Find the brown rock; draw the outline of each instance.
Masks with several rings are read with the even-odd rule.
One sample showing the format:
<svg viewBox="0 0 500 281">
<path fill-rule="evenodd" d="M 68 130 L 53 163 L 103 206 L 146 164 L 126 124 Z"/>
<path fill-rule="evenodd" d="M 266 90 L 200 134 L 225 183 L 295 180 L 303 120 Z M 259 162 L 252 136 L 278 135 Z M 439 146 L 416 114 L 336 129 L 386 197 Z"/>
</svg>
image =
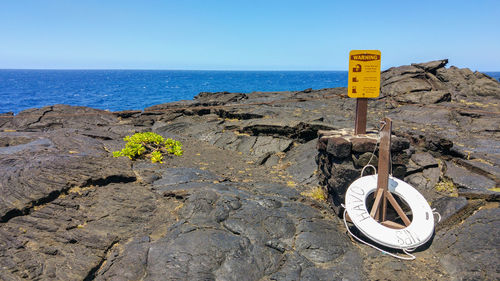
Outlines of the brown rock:
<svg viewBox="0 0 500 281">
<path fill-rule="evenodd" d="M 407 103 L 433 104 L 443 102 L 451 101 L 451 95 L 449 91 L 443 90 L 431 90 L 433 91 L 414 92 L 398 96 L 396 99 L 397 101 Z"/>
<path fill-rule="evenodd" d="M 392 172 L 394 177 L 398 178 L 403 180 L 407 170 L 405 165 L 393 165 L 393 170 Z"/>
<path fill-rule="evenodd" d="M 326 151 L 328 142 L 328 138 L 324 137 L 322 137 L 318 139 L 317 146 L 317 150 L 322 151 Z"/>
<path fill-rule="evenodd" d="M 352 151 L 355 152 L 360 153 L 369 152 L 373 152 L 377 143 L 377 140 L 372 138 L 353 138 L 351 139 L 352 147 Z"/>
<path fill-rule="evenodd" d="M 392 160 L 393 164 L 403 165 L 407 165 L 409 162 L 410 157 L 407 153 L 403 152 L 404 153 L 394 153 L 392 156 Z"/>
<path fill-rule="evenodd" d="M 458 188 L 459 194 L 464 196 L 468 198 L 478 198 L 493 199 L 497 200 L 500 196 L 499 192 L 490 191 L 489 189 L 496 187 L 496 182 L 486 177 L 472 172 L 451 162 L 446 162 L 446 171 L 445 176 L 453 181 L 453 182 Z"/>
<path fill-rule="evenodd" d="M 391 139 L 391 151 L 394 152 L 399 152 L 409 148 L 410 147 L 410 143 L 408 139 L 401 137 L 394 137 L 394 135 Z"/>
<path fill-rule="evenodd" d="M 444 60 L 429 61 L 431 62 L 421 63 L 416 63 L 410 65 L 420 68 L 427 72 L 433 72 L 439 68 L 441 68 L 445 66 L 448 62 L 448 59 L 442 59 Z"/>
<path fill-rule="evenodd" d="M 416 153 L 411 156 L 411 160 L 416 164 L 421 167 L 428 167 L 433 166 L 437 167 L 438 163 L 436 159 L 429 153 L 425 152 L 419 152 L 421 153 Z"/>
<path fill-rule="evenodd" d="M 371 160 L 370 164 L 375 166 L 376 168 L 378 165 L 378 157 L 375 155 L 374 154 L 372 158 L 372 153 L 368 152 L 364 153 L 359 155 L 355 154 L 352 155 L 353 162 L 355 166 L 359 168 L 363 167 L 368 164 L 371 158 Z"/>
<path fill-rule="evenodd" d="M 327 151 L 332 155 L 337 158 L 345 158 L 351 155 L 351 143 L 344 138 L 338 137 L 328 138 Z"/>
</svg>

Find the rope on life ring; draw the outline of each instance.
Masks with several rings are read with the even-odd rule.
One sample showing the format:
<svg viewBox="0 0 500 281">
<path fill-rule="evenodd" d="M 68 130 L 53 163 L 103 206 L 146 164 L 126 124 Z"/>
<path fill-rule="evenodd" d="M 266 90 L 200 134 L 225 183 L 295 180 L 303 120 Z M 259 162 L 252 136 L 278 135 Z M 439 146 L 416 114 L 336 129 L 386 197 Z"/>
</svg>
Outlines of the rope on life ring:
<svg viewBox="0 0 500 281">
<path fill-rule="evenodd" d="M 381 252 L 402 260 L 413 260 L 417 257 L 409 253 L 404 249 L 402 249 L 409 257 L 400 256 L 389 252 L 377 247 L 374 245 L 361 239 L 353 233 L 352 233 L 347 224 L 346 218 L 346 214 L 347 210 L 345 208 L 344 211 L 343 218 L 344 224 L 349 234 L 353 237 L 358 241 L 375 249 Z"/>
<path fill-rule="evenodd" d="M 408 184 L 403 181 L 393 177 L 389 177 L 388 191 L 397 195 L 408 204 L 412 212 L 413 216 L 411 223 L 407 226 L 401 229 L 390 228 L 381 224 L 372 217 L 366 206 L 366 198 L 377 189 L 377 175 L 371 175 L 359 178 L 350 185 L 346 193 L 345 200 L 344 223 L 350 235 L 359 241 L 387 254 L 400 259 L 409 260 L 415 259 L 415 256 L 409 253 L 416 248 L 426 243 L 432 236 L 434 232 L 434 212 L 425 199 L 418 191 Z M 399 249 L 410 257 L 403 257 L 390 253 L 362 240 L 351 232 L 347 225 L 346 218 L 346 212 L 356 227 L 365 236 L 371 240 L 379 244 L 390 248 Z"/>
</svg>

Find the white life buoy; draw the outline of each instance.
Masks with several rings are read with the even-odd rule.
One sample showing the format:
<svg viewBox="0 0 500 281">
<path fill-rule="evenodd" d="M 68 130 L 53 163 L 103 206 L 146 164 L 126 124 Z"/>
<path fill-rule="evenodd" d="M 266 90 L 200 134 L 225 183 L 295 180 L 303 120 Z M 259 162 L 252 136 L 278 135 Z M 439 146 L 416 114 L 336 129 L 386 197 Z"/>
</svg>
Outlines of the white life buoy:
<svg viewBox="0 0 500 281">
<path fill-rule="evenodd" d="M 382 245 L 393 248 L 402 249 L 406 249 L 415 248 L 424 244 L 432 237 L 434 230 L 434 220 L 433 213 L 428 203 L 425 199 L 418 191 L 408 184 L 396 178 L 389 177 L 388 190 L 392 193 L 397 195 L 405 201 L 409 206 L 412 212 L 412 221 L 408 226 L 402 229 L 395 229 L 384 226 L 371 217 L 366 205 L 366 200 L 369 195 L 377 190 L 377 175 L 360 177 L 349 186 L 345 196 L 345 208 L 354 225 L 368 238 Z"/>
</svg>

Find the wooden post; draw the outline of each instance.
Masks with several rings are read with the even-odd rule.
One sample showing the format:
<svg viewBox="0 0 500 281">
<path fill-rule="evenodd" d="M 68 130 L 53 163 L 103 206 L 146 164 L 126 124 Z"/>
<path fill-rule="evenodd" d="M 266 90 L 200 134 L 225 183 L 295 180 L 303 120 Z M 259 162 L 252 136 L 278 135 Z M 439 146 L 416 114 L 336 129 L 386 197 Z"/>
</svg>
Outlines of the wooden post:
<svg viewBox="0 0 500 281">
<path fill-rule="evenodd" d="M 385 118 L 381 121 L 383 122 L 383 127 L 380 133 L 379 159 L 378 166 L 378 173 L 377 188 L 375 200 L 370 215 L 379 221 L 381 211 L 382 213 L 382 221 L 386 220 L 385 219 L 386 209 L 386 192 L 388 192 L 388 186 L 390 158 L 391 135 L 392 127 L 392 120 L 389 118 Z M 380 204 L 382 204 L 382 208 L 378 208 Z"/>
<path fill-rule="evenodd" d="M 384 195 L 382 198 L 382 210 L 381 208 L 382 216 L 381 222 L 385 220 L 386 214 L 387 201 L 386 199 L 388 191 L 388 185 L 390 166 L 390 156 L 391 140 L 392 124 L 392 120 L 386 117 L 382 119 L 383 127 L 380 133 L 379 163 L 378 164 L 378 174 L 377 189 L 383 189 Z"/>
<path fill-rule="evenodd" d="M 394 222 L 386 220 L 387 200 L 391 204 L 406 226 L 408 226 L 411 222 L 388 189 L 389 174 L 390 166 L 391 133 L 392 131 L 392 120 L 389 118 L 385 118 L 381 121 L 383 122 L 383 127 L 380 133 L 380 144 L 379 153 L 378 172 L 377 189 L 375 195 L 375 199 L 370 214 L 375 220 L 379 221 L 385 226 L 393 228 L 400 229 L 405 227 Z"/>
<path fill-rule="evenodd" d="M 356 107 L 355 128 L 355 135 L 362 134 L 366 134 L 367 113 L 367 98 L 356 98 Z"/>
</svg>

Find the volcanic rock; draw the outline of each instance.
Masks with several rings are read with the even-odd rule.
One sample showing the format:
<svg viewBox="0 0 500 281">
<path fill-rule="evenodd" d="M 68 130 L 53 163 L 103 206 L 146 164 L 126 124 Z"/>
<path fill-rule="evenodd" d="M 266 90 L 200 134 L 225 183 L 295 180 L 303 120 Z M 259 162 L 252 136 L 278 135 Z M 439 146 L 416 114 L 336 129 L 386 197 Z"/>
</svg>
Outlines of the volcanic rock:
<svg viewBox="0 0 500 281">
<path fill-rule="evenodd" d="M 446 68 L 447 59 L 387 69 L 382 74 L 381 96 L 368 103 L 368 129 L 375 136 L 351 138 L 347 142 L 331 140 L 339 136 L 325 135 L 327 131 L 353 131 L 355 100 L 347 98 L 346 88 L 278 92 L 228 93 L 201 93 L 194 100 L 156 105 L 141 111 L 110 112 L 83 107 L 57 105 L 0 115 L 0 279 L 5 280 L 291 280 L 365 280 L 399 278 L 431 280 L 498 280 L 498 186 L 500 175 L 499 103 L 500 83 L 484 74 L 454 67 Z M 443 222 L 437 226 L 434 240 L 415 251 L 417 259 L 411 263 L 396 260 L 349 239 L 343 222 L 331 211 L 343 203 L 342 196 L 349 184 L 359 176 L 361 166 L 374 149 L 382 116 L 393 119 L 393 148 L 394 174 L 403 177 L 425 195 L 443 216 Z M 123 136 L 150 130 L 183 142 L 184 156 L 166 158 L 164 164 L 153 164 L 144 160 L 131 161 L 127 158 L 113 158 L 110 153 L 124 147 Z M 339 196 L 329 203 L 309 194 L 319 188 Z M 435 189 L 438 184 L 447 184 L 462 197 L 454 198 L 450 192 Z"/>
</svg>

